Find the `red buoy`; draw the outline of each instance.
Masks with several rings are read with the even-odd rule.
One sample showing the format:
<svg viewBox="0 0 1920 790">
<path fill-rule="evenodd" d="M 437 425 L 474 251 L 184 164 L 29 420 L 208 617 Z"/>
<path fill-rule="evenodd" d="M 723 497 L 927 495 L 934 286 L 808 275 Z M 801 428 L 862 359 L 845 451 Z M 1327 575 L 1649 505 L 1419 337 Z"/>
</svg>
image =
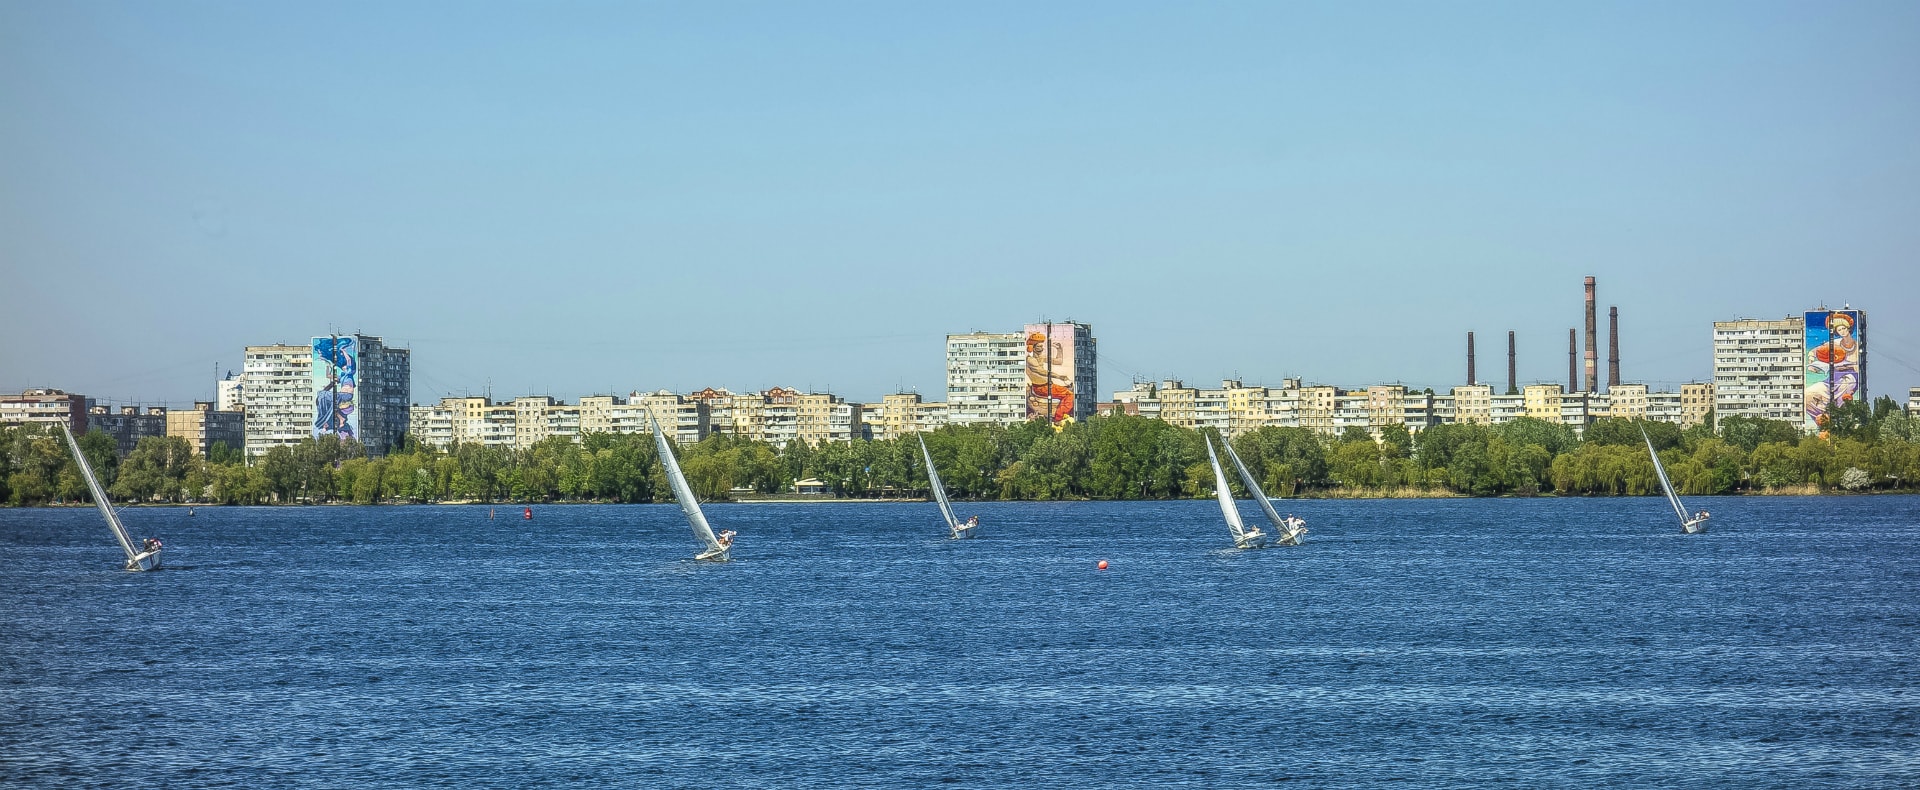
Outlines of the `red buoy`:
<svg viewBox="0 0 1920 790">
<path fill-rule="evenodd" d="M 526 520 L 530 520 L 533 518 L 530 507 L 526 507 L 524 511 L 523 518 Z"/>
<path fill-rule="evenodd" d="M 1098 562 L 1097 567 L 1100 570 L 1106 570 L 1108 567 L 1108 561 L 1103 559 Z"/>
</svg>

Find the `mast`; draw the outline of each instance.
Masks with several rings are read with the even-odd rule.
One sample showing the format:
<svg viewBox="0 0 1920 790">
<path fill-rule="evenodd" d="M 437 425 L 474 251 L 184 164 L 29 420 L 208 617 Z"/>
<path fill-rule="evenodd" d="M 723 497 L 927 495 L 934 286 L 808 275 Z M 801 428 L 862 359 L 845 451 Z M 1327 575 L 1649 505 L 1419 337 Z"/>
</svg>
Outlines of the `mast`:
<svg viewBox="0 0 1920 790">
<path fill-rule="evenodd" d="M 113 534 L 130 561 L 139 556 L 130 538 L 107 497 L 106 493 L 91 468 L 68 425 L 64 421 L 59 423 L 63 434 L 87 485 L 91 496 Z"/>
</svg>

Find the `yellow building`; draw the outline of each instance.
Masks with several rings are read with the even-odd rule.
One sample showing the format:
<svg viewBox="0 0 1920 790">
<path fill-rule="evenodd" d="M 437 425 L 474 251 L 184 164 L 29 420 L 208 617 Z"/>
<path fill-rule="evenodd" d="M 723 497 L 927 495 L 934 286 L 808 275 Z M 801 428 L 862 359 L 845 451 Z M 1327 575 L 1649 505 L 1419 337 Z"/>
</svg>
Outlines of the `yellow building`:
<svg viewBox="0 0 1920 790">
<path fill-rule="evenodd" d="M 221 442 L 234 451 L 243 451 L 245 440 L 244 413 L 216 411 L 212 402 L 195 402 L 193 410 L 170 410 L 165 414 L 166 436 L 184 438 L 190 443 L 197 454 L 206 456 L 214 442 Z"/>
<path fill-rule="evenodd" d="M 1559 384 L 1537 384 L 1524 387 L 1522 392 L 1524 408 L 1524 416 L 1535 418 L 1554 423 L 1562 423 L 1562 398 L 1565 390 Z"/>
<path fill-rule="evenodd" d="M 1704 423 L 1714 409 L 1716 396 L 1714 382 L 1684 383 L 1681 388 L 1681 426 L 1685 428 Z"/>
</svg>

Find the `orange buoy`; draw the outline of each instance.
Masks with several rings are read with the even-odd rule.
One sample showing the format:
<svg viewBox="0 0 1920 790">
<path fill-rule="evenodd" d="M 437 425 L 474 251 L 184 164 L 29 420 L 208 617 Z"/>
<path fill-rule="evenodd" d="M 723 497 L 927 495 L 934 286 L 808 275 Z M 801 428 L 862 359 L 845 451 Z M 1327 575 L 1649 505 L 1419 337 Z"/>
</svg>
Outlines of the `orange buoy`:
<svg viewBox="0 0 1920 790">
<path fill-rule="evenodd" d="M 1100 570 L 1106 570 L 1108 567 L 1108 561 L 1103 559 L 1098 562 L 1097 567 Z"/>
</svg>

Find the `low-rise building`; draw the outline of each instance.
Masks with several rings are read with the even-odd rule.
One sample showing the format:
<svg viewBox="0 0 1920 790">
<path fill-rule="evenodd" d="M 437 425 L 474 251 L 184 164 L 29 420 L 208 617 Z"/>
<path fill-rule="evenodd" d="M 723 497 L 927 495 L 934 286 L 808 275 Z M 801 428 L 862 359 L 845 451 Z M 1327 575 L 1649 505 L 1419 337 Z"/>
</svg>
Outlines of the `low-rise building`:
<svg viewBox="0 0 1920 790">
<path fill-rule="evenodd" d="M 244 449 L 245 436 L 244 413 L 236 411 L 223 411 L 215 408 L 214 402 L 195 402 L 193 409 L 172 410 L 165 413 L 165 432 L 167 436 L 183 438 L 189 442 L 196 454 L 206 457 L 215 443 L 220 443 L 237 452 Z"/>
<path fill-rule="evenodd" d="M 116 412 L 106 406 L 96 405 L 91 407 L 88 416 L 89 430 L 100 430 L 115 438 L 117 453 L 123 457 L 130 453 L 144 437 L 166 437 L 168 423 L 167 410 L 163 407 L 150 407 L 144 410 L 138 407 L 124 406 Z"/>
<path fill-rule="evenodd" d="M 19 396 L 0 396 L 0 425 L 51 425 L 64 422 L 68 424 L 76 435 L 83 435 L 91 428 L 88 421 L 90 400 L 82 395 L 68 393 L 60 389 L 37 388 L 25 390 Z"/>
</svg>

